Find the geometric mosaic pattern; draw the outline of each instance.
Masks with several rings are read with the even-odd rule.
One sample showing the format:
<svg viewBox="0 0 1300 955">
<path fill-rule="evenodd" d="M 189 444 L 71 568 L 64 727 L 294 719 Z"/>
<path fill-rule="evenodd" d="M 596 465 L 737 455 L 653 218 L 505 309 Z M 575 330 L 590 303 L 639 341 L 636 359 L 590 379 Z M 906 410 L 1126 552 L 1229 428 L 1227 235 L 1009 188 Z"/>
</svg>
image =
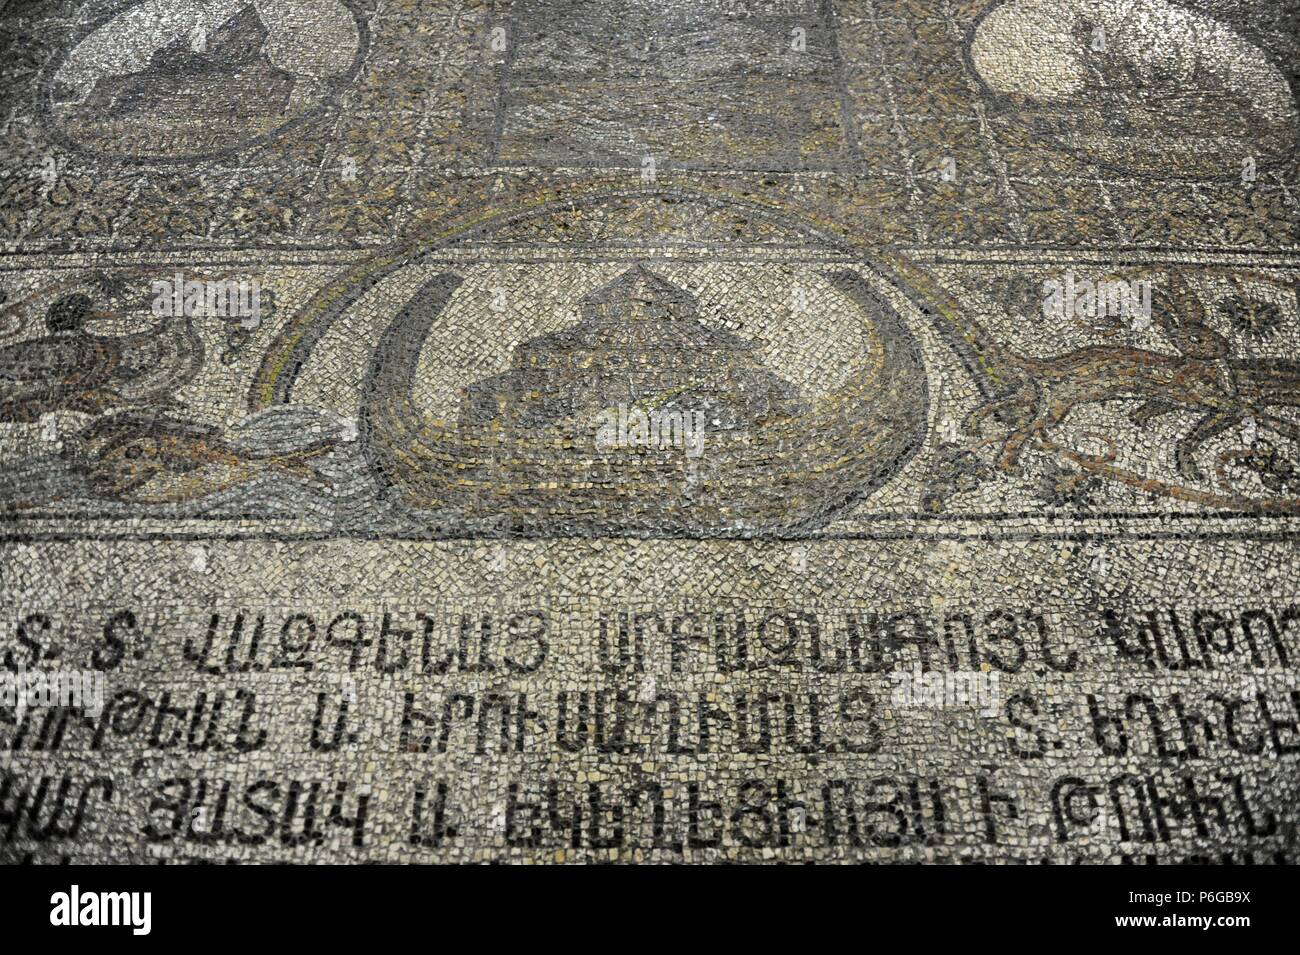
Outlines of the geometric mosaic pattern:
<svg viewBox="0 0 1300 955">
<path fill-rule="evenodd" d="M 796 0 L 754 3 L 530 0 L 40 0 L 0 5 L 0 856 L 5 862 L 364 861 L 1291 862 L 1297 851 L 1300 683 L 1300 14 L 1265 0 Z"/>
</svg>

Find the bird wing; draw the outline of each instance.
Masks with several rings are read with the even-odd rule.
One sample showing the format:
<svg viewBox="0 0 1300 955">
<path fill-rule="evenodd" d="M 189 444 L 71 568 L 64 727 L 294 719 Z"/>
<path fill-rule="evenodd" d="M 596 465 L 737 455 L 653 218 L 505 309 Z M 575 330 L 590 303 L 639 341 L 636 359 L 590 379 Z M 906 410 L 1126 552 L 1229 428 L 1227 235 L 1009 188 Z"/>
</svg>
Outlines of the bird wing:
<svg viewBox="0 0 1300 955">
<path fill-rule="evenodd" d="M 86 370 L 87 351 L 85 339 L 76 339 L 69 336 L 50 336 L 19 343 L 0 349 L 0 381 L 7 385 L 23 383 L 60 384 Z"/>
</svg>

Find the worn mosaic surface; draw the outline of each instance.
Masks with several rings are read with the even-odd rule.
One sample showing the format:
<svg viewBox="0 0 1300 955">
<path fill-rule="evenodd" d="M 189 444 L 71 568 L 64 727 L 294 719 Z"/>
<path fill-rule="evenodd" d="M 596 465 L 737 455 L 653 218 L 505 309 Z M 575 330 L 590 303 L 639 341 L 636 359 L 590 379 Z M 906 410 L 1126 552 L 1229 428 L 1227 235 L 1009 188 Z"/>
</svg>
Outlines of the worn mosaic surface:
<svg viewBox="0 0 1300 955">
<path fill-rule="evenodd" d="M 1300 7 L 1277 0 L 13 0 L 0 4 L 0 852 L 4 862 L 715 861 L 1291 863 L 1300 851 Z"/>
</svg>

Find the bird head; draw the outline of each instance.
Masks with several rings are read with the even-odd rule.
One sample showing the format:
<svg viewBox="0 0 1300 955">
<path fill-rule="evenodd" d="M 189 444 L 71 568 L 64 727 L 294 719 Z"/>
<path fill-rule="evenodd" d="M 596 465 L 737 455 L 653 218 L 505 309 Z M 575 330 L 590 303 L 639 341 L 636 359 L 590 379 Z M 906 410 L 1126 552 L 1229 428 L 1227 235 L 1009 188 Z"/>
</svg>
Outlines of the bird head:
<svg viewBox="0 0 1300 955">
<path fill-rule="evenodd" d="M 81 330 L 87 321 L 98 316 L 90 297 L 83 293 L 75 293 L 60 298 L 50 305 L 46 314 L 46 326 L 51 333 L 63 333 Z"/>
</svg>

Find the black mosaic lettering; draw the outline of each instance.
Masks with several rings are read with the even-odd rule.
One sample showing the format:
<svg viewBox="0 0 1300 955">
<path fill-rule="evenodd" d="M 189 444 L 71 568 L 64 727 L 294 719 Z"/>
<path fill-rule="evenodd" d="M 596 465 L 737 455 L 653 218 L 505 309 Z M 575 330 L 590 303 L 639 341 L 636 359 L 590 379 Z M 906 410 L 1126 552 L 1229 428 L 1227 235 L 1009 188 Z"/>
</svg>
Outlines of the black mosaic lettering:
<svg viewBox="0 0 1300 955">
<path fill-rule="evenodd" d="M 185 864 L 482 862 L 1283 864 L 1295 862 L 1300 756 L 1300 38 L 1294 4 L 1163 0 L 518 0 L 500 1 L 0 2 L 0 672 L 0 862 Z"/>
</svg>

